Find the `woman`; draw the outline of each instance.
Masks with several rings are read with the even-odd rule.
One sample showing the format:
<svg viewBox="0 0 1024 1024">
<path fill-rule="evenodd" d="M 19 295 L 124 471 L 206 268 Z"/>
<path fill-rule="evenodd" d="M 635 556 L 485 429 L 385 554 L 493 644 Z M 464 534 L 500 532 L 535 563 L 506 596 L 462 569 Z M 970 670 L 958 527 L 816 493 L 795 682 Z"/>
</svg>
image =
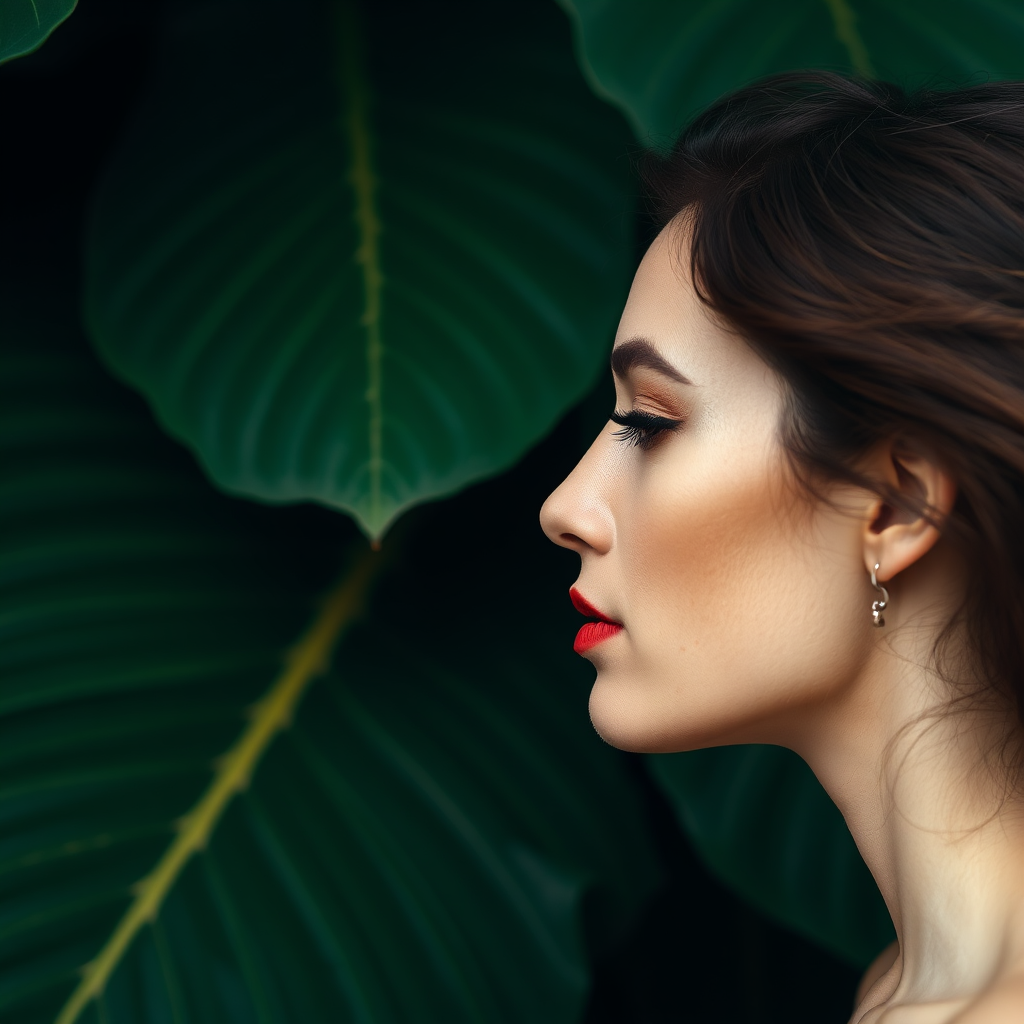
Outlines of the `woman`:
<svg viewBox="0 0 1024 1024">
<path fill-rule="evenodd" d="M 899 942 L 868 971 L 851 1020 L 860 1024 L 999 1024 L 1024 1021 L 1024 84 L 1008 83 L 908 96 L 895 86 L 809 72 L 779 76 L 729 96 L 691 124 L 652 175 L 665 225 L 638 269 L 611 354 L 618 409 L 574 471 L 546 501 L 540 516 L 548 538 L 581 554 L 581 573 L 571 595 L 577 608 L 598 621 L 581 628 L 575 648 L 598 669 L 589 709 L 596 729 L 611 745 L 635 751 L 673 751 L 747 742 L 782 744 L 802 755 L 840 808 L 892 914 Z"/>
</svg>

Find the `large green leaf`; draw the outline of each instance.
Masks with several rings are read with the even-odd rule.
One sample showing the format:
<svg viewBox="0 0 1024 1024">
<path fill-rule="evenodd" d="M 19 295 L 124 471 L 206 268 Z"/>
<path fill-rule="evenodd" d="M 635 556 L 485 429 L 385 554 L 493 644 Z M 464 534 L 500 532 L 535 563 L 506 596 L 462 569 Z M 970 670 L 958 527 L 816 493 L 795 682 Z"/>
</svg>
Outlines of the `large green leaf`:
<svg viewBox="0 0 1024 1024">
<path fill-rule="evenodd" d="M 618 755 L 593 736 L 584 712 L 586 679 L 539 674 L 522 643 L 483 662 L 442 589 L 419 577 L 416 533 L 406 537 L 402 563 L 373 599 L 369 619 L 354 625 L 347 598 L 360 599 L 362 560 L 333 601 L 321 606 L 320 596 L 358 535 L 341 516 L 313 508 L 270 509 L 223 497 L 202 480 L 188 456 L 158 431 L 140 401 L 100 371 L 70 324 L 54 320 L 61 296 L 9 286 L 0 299 L 0 453 L 5 470 L 0 486 L 0 1019 L 9 1024 L 79 1019 L 107 1024 L 446 1021 L 576 1021 L 588 983 L 588 943 L 581 918 L 619 929 L 658 878 L 638 800 Z M 316 680 L 334 636 L 350 628 L 325 676 Z M 99 997 L 67 1002 L 73 990 L 92 979 Z M 436 598 L 411 611 L 405 604 L 424 587 Z"/>
<path fill-rule="evenodd" d="M 880 893 L 857 850 L 843 818 L 805 763 L 796 754 L 778 746 L 744 745 L 649 757 L 646 764 L 671 800 L 696 849 L 710 870 L 760 909 L 860 967 L 865 967 L 894 937 L 891 920 Z"/>
<path fill-rule="evenodd" d="M 618 105 L 629 117 L 639 138 L 658 147 L 666 146 L 690 117 L 727 92 L 770 73 L 805 68 L 820 68 L 874 75 L 911 86 L 963 84 L 993 77 L 1024 76 L 1024 6 L 1013 0 L 697 0 L 559 0 L 575 19 L 580 60 L 596 91 Z"/>
<path fill-rule="evenodd" d="M 0 63 L 28 53 L 42 45 L 55 28 L 71 14 L 78 0 L 0 0 Z"/>
<path fill-rule="evenodd" d="M 367 4 L 364 12 L 343 0 L 253 0 L 175 6 L 148 92 L 99 190 L 87 246 L 87 314 L 93 337 L 113 369 L 145 392 L 165 428 L 192 447 L 218 485 L 275 502 L 309 498 L 352 512 L 368 535 L 379 536 L 404 508 L 510 465 L 589 386 L 602 359 L 628 283 L 632 236 L 627 127 L 617 113 L 590 93 L 574 62 L 566 17 L 548 0 Z"/>
</svg>

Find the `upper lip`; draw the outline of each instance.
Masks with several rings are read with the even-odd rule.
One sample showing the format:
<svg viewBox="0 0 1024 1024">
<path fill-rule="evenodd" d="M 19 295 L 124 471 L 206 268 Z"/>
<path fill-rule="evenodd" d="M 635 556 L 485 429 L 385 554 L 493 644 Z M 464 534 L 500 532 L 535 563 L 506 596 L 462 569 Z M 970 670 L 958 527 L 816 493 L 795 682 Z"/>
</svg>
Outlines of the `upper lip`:
<svg viewBox="0 0 1024 1024">
<path fill-rule="evenodd" d="M 600 621 L 621 625 L 620 623 L 605 614 L 592 605 L 574 586 L 569 591 L 570 598 L 576 610 L 585 616 L 589 617 L 596 618 Z"/>
</svg>

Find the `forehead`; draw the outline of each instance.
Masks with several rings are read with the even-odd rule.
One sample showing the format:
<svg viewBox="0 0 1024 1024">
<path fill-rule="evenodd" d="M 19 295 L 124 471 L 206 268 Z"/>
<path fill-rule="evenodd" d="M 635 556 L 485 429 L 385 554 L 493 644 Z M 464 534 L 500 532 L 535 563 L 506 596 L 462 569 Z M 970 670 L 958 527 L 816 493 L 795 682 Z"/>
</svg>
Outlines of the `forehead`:
<svg viewBox="0 0 1024 1024">
<path fill-rule="evenodd" d="M 753 373 L 762 378 L 766 365 L 741 338 L 718 322 L 697 295 L 690 278 L 688 237 L 678 225 L 669 225 L 660 233 L 645 255 L 636 274 L 616 335 L 616 348 L 635 338 L 646 338 L 660 354 L 696 384 L 709 384 L 727 377 Z"/>
</svg>

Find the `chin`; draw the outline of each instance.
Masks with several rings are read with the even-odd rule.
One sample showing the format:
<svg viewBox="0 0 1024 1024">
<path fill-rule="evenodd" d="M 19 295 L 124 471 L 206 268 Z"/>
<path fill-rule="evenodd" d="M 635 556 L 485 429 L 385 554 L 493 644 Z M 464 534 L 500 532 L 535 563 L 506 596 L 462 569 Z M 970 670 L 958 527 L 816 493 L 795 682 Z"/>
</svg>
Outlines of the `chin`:
<svg viewBox="0 0 1024 1024">
<path fill-rule="evenodd" d="M 771 708 L 749 707 L 744 715 L 737 716 L 735 702 L 710 702 L 693 699 L 684 707 L 674 706 L 628 681 L 613 680 L 600 674 L 590 694 L 589 709 L 593 728 L 606 743 L 621 750 L 639 753 L 671 753 L 734 744 L 780 742 L 773 730 L 767 727 Z"/>
<path fill-rule="evenodd" d="M 609 745 L 625 751 L 640 753 L 668 753 L 690 748 L 669 729 L 664 717 L 652 712 L 630 687 L 609 685 L 599 679 L 592 689 L 589 704 L 591 722 L 598 735 Z"/>
</svg>

